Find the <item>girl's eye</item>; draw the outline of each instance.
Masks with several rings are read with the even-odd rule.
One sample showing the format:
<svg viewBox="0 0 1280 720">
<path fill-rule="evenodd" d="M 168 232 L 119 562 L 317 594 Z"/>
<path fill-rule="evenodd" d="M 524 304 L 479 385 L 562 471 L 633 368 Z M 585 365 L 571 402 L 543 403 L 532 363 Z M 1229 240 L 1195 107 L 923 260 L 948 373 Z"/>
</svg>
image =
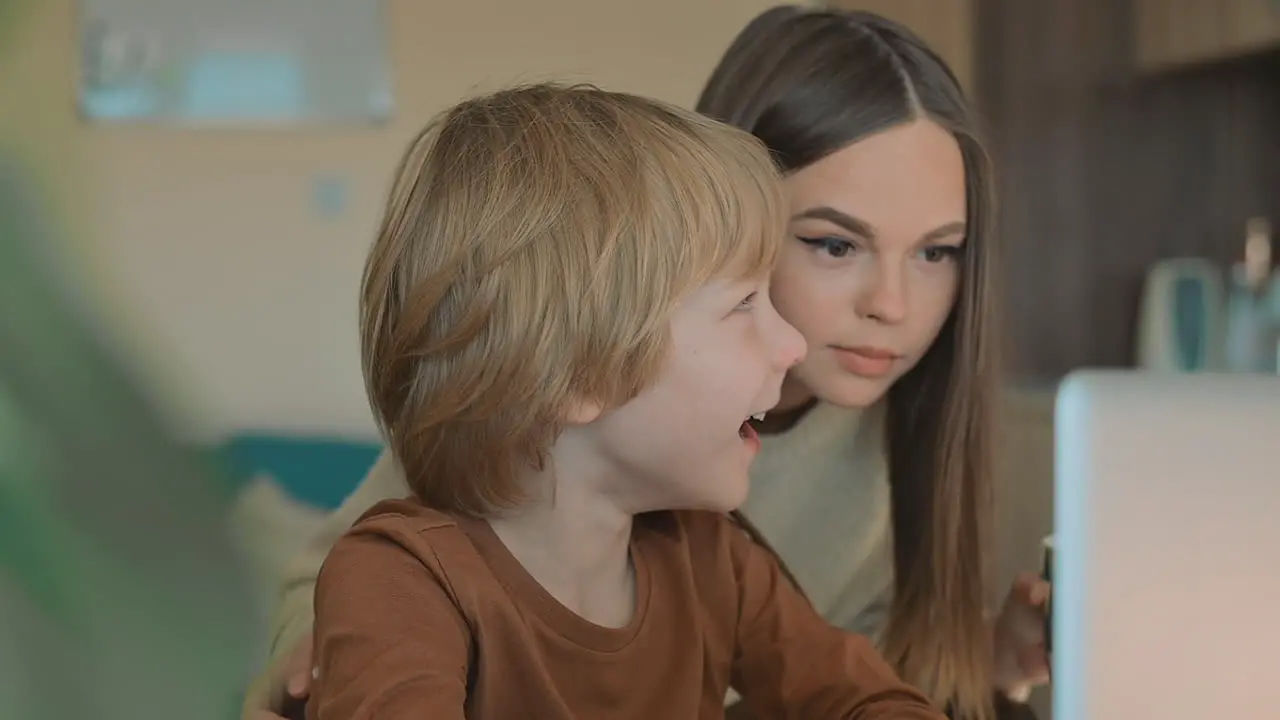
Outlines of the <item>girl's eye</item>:
<svg viewBox="0 0 1280 720">
<path fill-rule="evenodd" d="M 958 246 L 942 245 L 924 248 L 921 252 L 923 258 L 929 263 L 939 263 L 956 259 L 961 255 L 963 248 Z"/>
<path fill-rule="evenodd" d="M 758 293 L 756 292 L 752 292 L 738 304 L 736 310 L 748 310 L 752 308 L 757 297 Z"/>
<path fill-rule="evenodd" d="M 824 237 L 798 237 L 799 240 L 814 249 L 819 250 L 834 258 L 842 258 L 851 254 L 857 249 L 855 245 L 849 241 L 838 237 L 828 236 Z"/>
</svg>

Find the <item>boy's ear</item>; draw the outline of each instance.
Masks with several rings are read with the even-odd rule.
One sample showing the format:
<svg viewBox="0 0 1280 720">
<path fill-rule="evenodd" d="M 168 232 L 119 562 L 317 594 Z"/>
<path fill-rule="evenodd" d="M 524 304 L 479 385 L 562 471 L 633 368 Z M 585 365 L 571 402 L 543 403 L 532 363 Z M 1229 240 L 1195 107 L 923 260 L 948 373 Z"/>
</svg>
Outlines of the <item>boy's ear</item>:
<svg viewBox="0 0 1280 720">
<path fill-rule="evenodd" d="M 564 415 L 565 422 L 569 425 L 585 425 L 595 421 L 603 414 L 604 408 L 600 401 L 584 398 L 574 398 L 567 403 Z"/>
</svg>

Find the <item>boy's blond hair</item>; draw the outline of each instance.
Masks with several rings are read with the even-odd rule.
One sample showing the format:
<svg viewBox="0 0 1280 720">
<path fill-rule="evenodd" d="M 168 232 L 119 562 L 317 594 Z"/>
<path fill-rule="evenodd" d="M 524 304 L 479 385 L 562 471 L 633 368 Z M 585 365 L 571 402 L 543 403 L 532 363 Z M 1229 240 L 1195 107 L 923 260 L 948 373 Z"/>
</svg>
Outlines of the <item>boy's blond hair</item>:
<svg viewBox="0 0 1280 720">
<path fill-rule="evenodd" d="M 784 233 L 786 209 L 777 171 L 766 150 L 749 134 L 658 101 L 588 87 L 541 84 L 502 91 L 463 102 L 435 118 L 407 149 L 364 271 L 360 312 L 363 371 L 374 414 L 417 496 L 430 507 L 481 516 L 520 500 L 517 478 L 522 467 L 543 468 L 570 402 L 586 399 L 612 408 L 633 397 L 655 378 L 667 350 L 669 314 L 680 299 L 699 284 L 718 276 L 759 277 L 769 272 Z"/>
</svg>

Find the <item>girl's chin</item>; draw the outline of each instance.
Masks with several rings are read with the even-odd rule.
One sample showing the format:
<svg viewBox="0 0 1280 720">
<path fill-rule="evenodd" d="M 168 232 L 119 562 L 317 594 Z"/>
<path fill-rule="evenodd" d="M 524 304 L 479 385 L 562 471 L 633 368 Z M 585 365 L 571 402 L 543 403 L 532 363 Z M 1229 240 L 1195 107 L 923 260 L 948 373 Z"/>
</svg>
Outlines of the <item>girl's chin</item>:
<svg viewBox="0 0 1280 720">
<path fill-rule="evenodd" d="M 861 409 L 873 405 L 882 399 L 892 385 L 894 378 L 869 379 L 842 372 L 839 377 L 814 378 L 814 382 L 809 385 L 812 394 L 822 402 L 850 409 Z"/>
</svg>

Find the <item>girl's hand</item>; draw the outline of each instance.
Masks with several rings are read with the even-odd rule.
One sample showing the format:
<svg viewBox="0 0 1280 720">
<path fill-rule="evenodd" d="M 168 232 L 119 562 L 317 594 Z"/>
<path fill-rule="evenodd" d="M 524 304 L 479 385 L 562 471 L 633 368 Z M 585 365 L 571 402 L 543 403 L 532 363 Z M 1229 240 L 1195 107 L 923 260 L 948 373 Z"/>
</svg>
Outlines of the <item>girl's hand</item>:
<svg viewBox="0 0 1280 720">
<path fill-rule="evenodd" d="M 1051 591 L 1050 584 L 1035 574 L 1023 573 L 1016 578 L 996 621 L 994 633 L 995 663 L 995 680 L 997 688 L 1012 700 L 1025 701 L 1032 687 L 1047 683 L 1051 676 L 1045 636 L 1046 605 Z"/>
<path fill-rule="evenodd" d="M 306 700 L 310 693 L 310 687 L 313 677 L 312 664 L 312 641 L 309 633 L 268 673 L 259 686 L 250 692 L 245 704 L 241 720 L 284 720 Z"/>
</svg>

